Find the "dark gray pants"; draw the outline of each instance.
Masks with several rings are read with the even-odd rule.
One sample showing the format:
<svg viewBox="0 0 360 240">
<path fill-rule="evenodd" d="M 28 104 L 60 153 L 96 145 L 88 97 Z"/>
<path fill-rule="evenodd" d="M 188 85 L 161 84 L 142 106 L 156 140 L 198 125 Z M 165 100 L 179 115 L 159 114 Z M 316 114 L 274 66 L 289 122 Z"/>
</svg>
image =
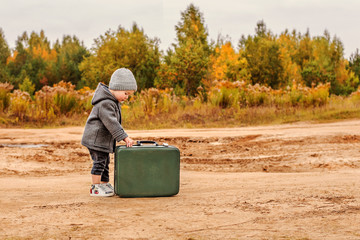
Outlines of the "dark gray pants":
<svg viewBox="0 0 360 240">
<path fill-rule="evenodd" d="M 109 153 L 105 152 L 97 151 L 98 150 L 89 149 L 90 154 L 93 161 L 93 166 L 91 172 L 91 174 L 96 175 L 101 175 L 101 181 L 104 182 L 109 182 L 109 168 L 110 158 Z"/>
</svg>

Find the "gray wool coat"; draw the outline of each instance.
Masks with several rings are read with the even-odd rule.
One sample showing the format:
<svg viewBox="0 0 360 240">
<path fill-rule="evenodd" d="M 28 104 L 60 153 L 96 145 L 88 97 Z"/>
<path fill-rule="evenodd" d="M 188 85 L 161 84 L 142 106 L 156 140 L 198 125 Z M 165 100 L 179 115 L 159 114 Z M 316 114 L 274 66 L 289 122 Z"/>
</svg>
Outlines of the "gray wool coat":
<svg viewBox="0 0 360 240">
<path fill-rule="evenodd" d="M 104 152 L 113 153 L 115 149 L 116 141 L 120 141 L 124 139 L 128 136 L 121 125 L 121 105 L 118 101 L 112 94 L 109 90 L 108 86 L 101 83 L 99 83 L 92 99 L 93 108 L 87 120 L 81 142 L 81 144 L 85 146 L 90 149 Z"/>
</svg>

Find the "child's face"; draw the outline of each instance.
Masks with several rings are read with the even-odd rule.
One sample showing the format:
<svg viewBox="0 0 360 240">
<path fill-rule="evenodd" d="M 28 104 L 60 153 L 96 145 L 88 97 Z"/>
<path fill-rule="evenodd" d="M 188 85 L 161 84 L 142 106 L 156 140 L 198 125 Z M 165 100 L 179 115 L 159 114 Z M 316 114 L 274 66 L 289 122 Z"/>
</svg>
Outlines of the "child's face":
<svg viewBox="0 0 360 240">
<path fill-rule="evenodd" d="M 112 93 L 116 99 L 120 102 L 122 102 L 128 99 L 128 97 L 134 93 L 134 91 L 125 91 L 115 90 L 111 90 Z"/>
</svg>

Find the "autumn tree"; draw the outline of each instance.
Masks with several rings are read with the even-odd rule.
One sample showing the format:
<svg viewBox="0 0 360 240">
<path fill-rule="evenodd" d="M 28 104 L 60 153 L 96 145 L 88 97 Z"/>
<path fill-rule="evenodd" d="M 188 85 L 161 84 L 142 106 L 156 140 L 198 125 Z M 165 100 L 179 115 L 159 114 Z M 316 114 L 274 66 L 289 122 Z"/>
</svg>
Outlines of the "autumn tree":
<svg viewBox="0 0 360 240">
<path fill-rule="evenodd" d="M 0 30 L 0 82 L 8 82 L 10 81 L 9 76 L 10 78 L 9 73 L 6 65 L 7 61 L 7 58 L 10 56 L 11 52 L 9 47 L 5 39 L 5 36 L 3 31 L 1 27 Z"/>
<path fill-rule="evenodd" d="M 28 46 L 27 42 L 29 37 L 27 33 L 25 31 L 22 35 L 17 38 L 15 50 L 13 51 L 12 55 L 7 58 L 7 66 L 9 70 L 9 74 L 11 75 L 11 82 L 17 89 L 19 86 L 25 78 L 26 76 L 26 65 L 28 57 L 28 53 L 27 50 Z"/>
<path fill-rule="evenodd" d="M 210 69 L 209 78 L 215 80 L 241 81 L 250 82 L 250 75 L 247 70 L 248 64 L 246 58 L 242 57 L 240 53 L 236 53 L 230 41 L 222 42 L 224 41 L 219 41 L 216 47 L 214 53 L 210 57 Z"/>
<path fill-rule="evenodd" d="M 35 83 L 35 89 L 38 90 L 42 88 L 42 86 L 52 84 L 56 82 L 56 78 L 54 70 L 57 58 L 57 54 L 55 50 L 50 48 L 50 43 L 45 35 L 44 31 L 40 31 L 40 35 L 33 31 L 30 36 L 25 32 L 17 38 L 15 50 L 11 56 L 9 57 L 7 61 L 13 84 L 16 88 L 24 81 L 25 77 L 29 77 L 30 82 Z"/>
<path fill-rule="evenodd" d="M 310 47 L 306 47 L 308 53 L 305 58 L 299 57 L 302 67 L 301 75 L 304 82 L 307 86 L 317 85 L 320 83 L 331 83 L 330 93 L 341 95 L 347 95 L 356 89 L 359 84 L 359 80 L 354 73 L 347 69 L 347 62 L 344 58 L 343 49 L 343 44 L 336 36 L 331 39 L 330 33 L 326 30 L 323 36 L 315 37 L 309 41 L 308 36 L 306 36 L 300 41 L 305 41 L 307 44 L 300 44 L 300 46 L 309 45 L 310 42 Z"/>
<path fill-rule="evenodd" d="M 176 88 L 178 93 L 183 93 L 189 96 L 195 95 L 197 91 L 197 87 L 201 85 L 201 82 L 208 72 L 209 56 L 211 52 L 211 49 L 207 39 L 208 37 L 208 33 L 204 23 L 203 14 L 192 4 L 190 4 L 185 11 L 181 13 L 181 20 L 175 27 L 177 39 L 177 43 L 173 45 L 173 50 L 169 49 L 161 65 L 156 83 L 157 87 L 171 87 Z"/>
<path fill-rule="evenodd" d="M 21 84 L 19 84 L 19 89 L 22 91 L 27 92 L 31 95 L 33 95 L 33 94 L 35 90 L 35 85 L 33 84 L 29 78 L 29 77 L 26 76 Z"/>
<path fill-rule="evenodd" d="M 356 49 L 356 51 L 350 55 L 349 62 L 349 68 L 359 79 L 360 77 L 360 54 L 359 49 Z"/>
<path fill-rule="evenodd" d="M 280 88 L 283 84 L 283 72 L 284 72 L 282 63 L 280 57 L 280 45 L 275 41 L 275 37 L 266 27 L 264 21 L 259 21 L 255 30 L 256 33 L 255 36 L 242 37 L 239 43 L 239 47 L 242 52 L 242 56 L 245 57 L 248 63 L 248 69 L 251 75 L 252 85 L 257 83 L 262 84 L 269 86 L 273 88 Z"/>
<path fill-rule="evenodd" d="M 299 40 L 300 33 L 297 33 L 295 29 L 291 33 L 286 29 L 276 40 L 280 47 L 279 52 L 280 52 L 279 57 L 280 58 L 283 70 L 283 81 L 282 86 L 289 86 L 295 83 L 302 83 L 301 68 L 298 62 L 299 48 L 300 38 Z"/>
<path fill-rule="evenodd" d="M 85 85 L 90 87 L 95 88 L 99 82 L 108 83 L 113 72 L 117 69 L 123 67 L 130 69 L 134 73 L 139 89 L 148 88 L 153 86 L 156 75 L 156 70 L 159 65 L 160 53 L 158 45 L 158 39 L 151 39 L 134 23 L 131 30 L 129 31 L 120 26 L 117 31 L 108 31 L 95 40 L 95 46 L 92 50 L 93 54 L 85 59 L 80 65 L 79 69 L 82 71 L 82 80 Z"/>
<path fill-rule="evenodd" d="M 82 62 L 84 58 L 90 56 L 89 52 L 84 45 L 76 36 L 64 35 L 61 44 L 58 40 L 54 47 L 57 52 L 56 74 L 57 82 L 63 81 L 67 82 L 71 82 L 73 85 L 77 86 L 78 89 L 83 87 L 84 83 L 80 82 L 81 78 L 81 72 L 79 68 L 80 63 Z"/>
</svg>

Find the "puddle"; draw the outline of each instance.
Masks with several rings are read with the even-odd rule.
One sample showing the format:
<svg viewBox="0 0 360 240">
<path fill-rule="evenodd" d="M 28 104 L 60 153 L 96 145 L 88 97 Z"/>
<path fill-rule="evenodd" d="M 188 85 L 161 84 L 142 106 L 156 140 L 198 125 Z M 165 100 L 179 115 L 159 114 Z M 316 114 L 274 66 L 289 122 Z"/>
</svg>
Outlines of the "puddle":
<svg viewBox="0 0 360 240">
<path fill-rule="evenodd" d="M 42 144 L 0 144 L 0 148 L 3 147 L 19 148 L 37 148 L 49 146 L 50 145 Z"/>
</svg>

